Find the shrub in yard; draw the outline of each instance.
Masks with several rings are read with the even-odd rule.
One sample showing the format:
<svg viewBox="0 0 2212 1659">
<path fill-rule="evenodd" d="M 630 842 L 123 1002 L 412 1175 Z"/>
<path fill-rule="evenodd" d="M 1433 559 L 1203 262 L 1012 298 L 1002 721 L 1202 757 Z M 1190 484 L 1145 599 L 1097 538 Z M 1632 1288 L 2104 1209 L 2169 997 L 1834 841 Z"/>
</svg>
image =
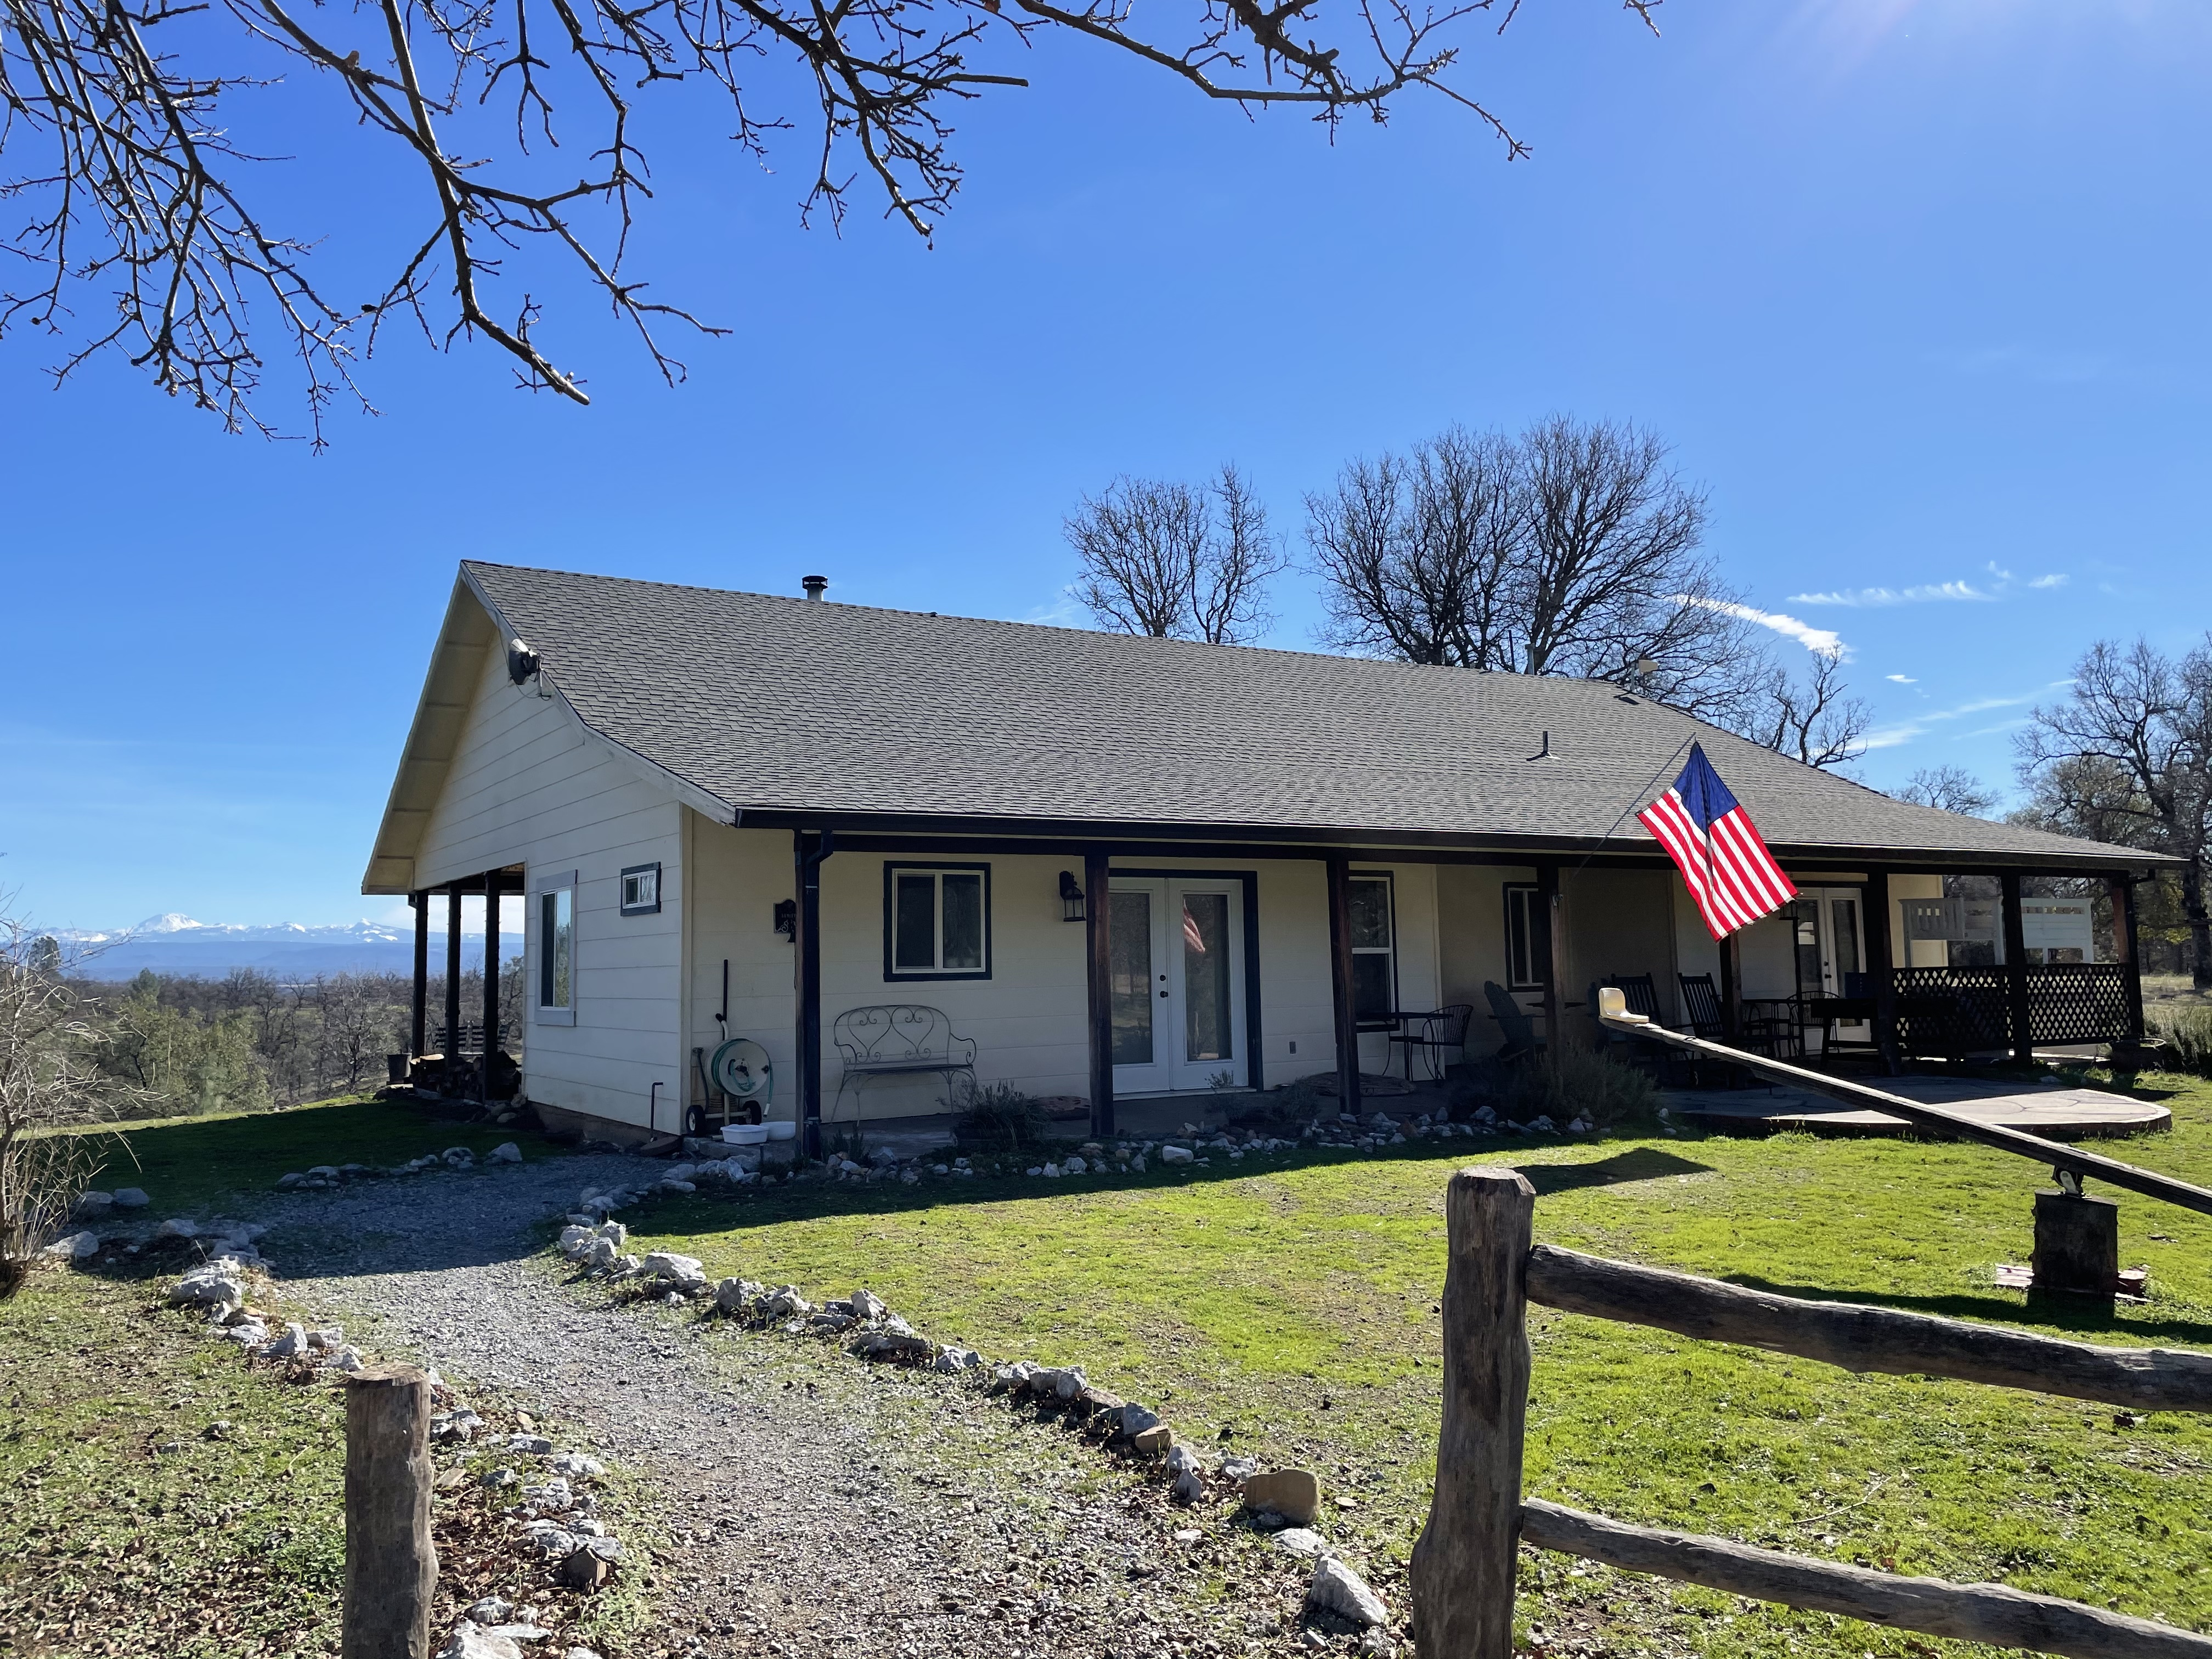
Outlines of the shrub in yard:
<svg viewBox="0 0 2212 1659">
<path fill-rule="evenodd" d="M 2150 1035 L 2163 1041 L 2170 1054 L 2172 1070 L 2212 1077 L 2212 1006 L 2183 1006 L 2148 1009 Z"/>
<path fill-rule="evenodd" d="M 980 1086 L 969 1085 L 957 1100 L 943 1103 L 959 1114 L 952 1128 L 961 1145 L 988 1150 L 1018 1151 L 1040 1145 L 1050 1135 L 1051 1119 L 1039 1101 L 1006 1083 Z"/>
<path fill-rule="evenodd" d="M 1601 1129 L 1608 1129 L 1651 1116 L 1653 1085 L 1646 1073 L 1616 1062 L 1599 1053 L 1571 1045 L 1559 1045 L 1519 1065 L 1506 1088 L 1504 1111 L 1509 1117 L 1523 1122 L 1545 1115 L 1561 1126 L 1580 1116 Z"/>
</svg>

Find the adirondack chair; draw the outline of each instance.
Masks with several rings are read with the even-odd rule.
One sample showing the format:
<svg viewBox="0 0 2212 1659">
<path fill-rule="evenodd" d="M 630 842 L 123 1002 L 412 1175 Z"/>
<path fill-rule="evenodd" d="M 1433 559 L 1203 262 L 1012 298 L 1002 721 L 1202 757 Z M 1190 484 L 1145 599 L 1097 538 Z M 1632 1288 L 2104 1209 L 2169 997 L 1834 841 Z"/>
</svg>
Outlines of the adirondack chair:
<svg viewBox="0 0 2212 1659">
<path fill-rule="evenodd" d="M 1677 975 L 1683 1009 L 1691 1035 L 1715 1042 L 1725 1042 L 1728 1039 L 1723 1006 L 1711 975 Z M 1735 1088 L 1745 1076 L 1739 1068 L 1698 1058 L 1692 1061 L 1692 1075 L 1701 1086 L 1707 1073 L 1717 1073 L 1721 1086 Z"/>
<path fill-rule="evenodd" d="M 1494 981 L 1486 981 L 1484 988 L 1486 1000 L 1491 1010 L 1491 1018 L 1500 1026 L 1504 1042 L 1495 1057 L 1505 1060 L 1516 1060 L 1542 1052 L 1544 1044 L 1538 1040 L 1533 1021 L 1506 988 Z"/>
</svg>

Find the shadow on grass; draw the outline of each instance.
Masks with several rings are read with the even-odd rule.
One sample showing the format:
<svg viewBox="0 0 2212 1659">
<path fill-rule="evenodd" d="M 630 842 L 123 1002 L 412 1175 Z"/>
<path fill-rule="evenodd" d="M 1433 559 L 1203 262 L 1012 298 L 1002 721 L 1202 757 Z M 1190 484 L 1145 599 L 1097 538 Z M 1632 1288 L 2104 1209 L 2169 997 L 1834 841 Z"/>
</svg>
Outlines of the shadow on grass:
<svg viewBox="0 0 2212 1659">
<path fill-rule="evenodd" d="M 1565 1191 L 1604 1187 L 1677 1176 L 1714 1173 L 1713 1167 L 1686 1159 L 1659 1148 L 1638 1146 L 1596 1162 L 1516 1165 L 1517 1172 L 1528 1180 L 1540 1197 Z"/>
<path fill-rule="evenodd" d="M 721 1232 L 832 1216 L 895 1215 L 933 1209 L 1054 1198 L 1093 1197 L 1181 1189 L 1337 1166 L 1474 1160 L 1528 1145 L 1524 1139 L 1501 1138 L 1443 1146 L 1425 1144 L 1379 1152 L 1328 1148 L 1286 1155 L 1281 1162 L 1256 1158 L 1153 1170 L 1141 1176 L 1073 1176 L 1049 1182 L 1025 1176 L 929 1180 L 917 1185 L 823 1182 L 750 1189 L 736 1199 L 694 1197 L 651 1198 L 625 1214 L 635 1231 L 653 1235 Z M 1602 1159 L 1518 1166 L 1540 1194 L 1709 1171 L 1709 1167 L 1649 1146 L 1636 1146 Z M 1542 1149 L 1571 1152 L 1591 1146 L 1590 1141 L 1540 1141 Z M 1448 1176 L 1440 1173 L 1436 1184 L 1440 1200 Z"/>
<path fill-rule="evenodd" d="M 2122 1316 L 2118 1310 L 2096 1297 L 2028 1293 L 2026 1297 L 1962 1292 L 1923 1296 L 1850 1291 L 1771 1280 L 1753 1274 L 1731 1273 L 1720 1276 L 1725 1282 L 1769 1293 L 1810 1300 L 1882 1307 L 1956 1318 L 2074 1333 L 2119 1334 L 2139 1340 L 2155 1338 L 2212 1346 L 2212 1322 L 2171 1317 Z"/>
</svg>

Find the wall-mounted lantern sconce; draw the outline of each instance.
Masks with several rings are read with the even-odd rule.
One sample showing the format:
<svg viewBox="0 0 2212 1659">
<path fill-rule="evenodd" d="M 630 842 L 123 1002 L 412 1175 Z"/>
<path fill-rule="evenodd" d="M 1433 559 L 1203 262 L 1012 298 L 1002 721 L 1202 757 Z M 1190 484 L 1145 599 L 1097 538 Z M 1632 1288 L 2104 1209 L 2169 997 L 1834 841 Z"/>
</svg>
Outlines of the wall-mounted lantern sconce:
<svg viewBox="0 0 2212 1659">
<path fill-rule="evenodd" d="M 1085 920 L 1085 894 L 1071 872 L 1062 870 L 1059 877 L 1059 890 L 1063 908 L 1063 920 L 1071 923 Z"/>
<path fill-rule="evenodd" d="M 775 902 L 773 910 L 775 933 L 788 942 L 795 942 L 797 904 L 795 900 L 782 900 Z"/>
</svg>

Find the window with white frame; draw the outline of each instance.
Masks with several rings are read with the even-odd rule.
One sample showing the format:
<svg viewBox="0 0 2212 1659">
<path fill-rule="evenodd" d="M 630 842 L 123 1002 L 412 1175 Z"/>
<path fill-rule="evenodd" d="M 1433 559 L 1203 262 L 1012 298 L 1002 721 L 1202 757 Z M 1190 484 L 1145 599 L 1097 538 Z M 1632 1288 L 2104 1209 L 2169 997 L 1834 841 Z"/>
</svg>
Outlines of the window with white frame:
<svg viewBox="0 0 2212 1659">
<path fill-rule="evenodd" d="M 538 1023 L 550 1024 L 573 1024 L 575 1007 L 575 879 L 572 872 L 541 882 L 534 894 L 532 919 L 536 934 L 537 995 L 535 1000 Z"/>
<path fill-rule="evenodd" d="M 1549 919 L 1535 884 L 1508 884 L 1504 886 L 1506 951 L 1509 988 L 1515 990 L 1542 990 L 1549 976 Z"/>
<path fill-rule="evenodd" d="M 625 867 L 620 873 L 620 912 L 624 916 L 657 914 L 660 909 L 659 886 L 661 866 L 659 862 Z"/>
<path fill-rule="evenodd" d="M 884 927 L 884 973 L 886 980 L 984 978 L 990 976 L 990 872 L 988 865 L 903 865 L 885 864 Z"/>
<path fill-rule="evenodd" d="M 1389 873 L 1354 873 L 1347 880 L 1355 1018 L 1372 1020 L 1397 1011 L 1394 884 Z"/>
</svg>

